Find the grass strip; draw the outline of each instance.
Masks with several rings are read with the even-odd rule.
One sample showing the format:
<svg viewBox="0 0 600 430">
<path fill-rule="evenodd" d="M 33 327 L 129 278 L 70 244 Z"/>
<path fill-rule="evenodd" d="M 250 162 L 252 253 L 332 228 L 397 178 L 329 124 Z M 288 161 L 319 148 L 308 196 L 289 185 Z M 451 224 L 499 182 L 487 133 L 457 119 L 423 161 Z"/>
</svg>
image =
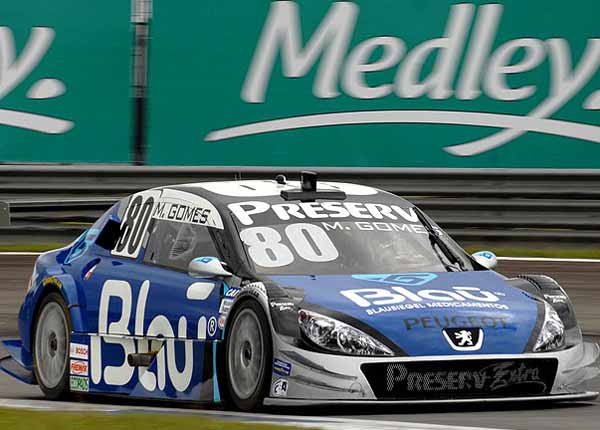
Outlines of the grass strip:
<svg viewBox="0 0 600 430">
<path fill-rule="evenodd" d="M 67 243 L 44 243 L 22 244 L 17 243 L 13 244 L 0 244 L 0 252 L 43 252 L 63 247 L 67 245 Z"/>
<path fill-rule="evenodd" d="M 600 249 L 596 248 L 584 248 L 580 249 L 568 248 L 540 248 L 518 247 L 504 247 L 485 246 L 481 247 L 466 247 L 467 252 L 471 253 L 483 250 L 488 250 L 494 252 L 497 256 L 508 257 L 534 257 L 557 258 L 573 258 L 596 259 L 600 259 Z"/>
<path fill-rule="evenodd" d="M 172 415 L 150 414 L 106 413 L 87 413 L 53 412 L 19 409 L 0 408 L 0 429 L 21 430 L 82 430 L 217 430 L 293 430 L 299 428 L 281 425 L 272 425 L 257 423 L 245 423 L 234 421 L 215 419 L 200 415 Z"/>
</svg>

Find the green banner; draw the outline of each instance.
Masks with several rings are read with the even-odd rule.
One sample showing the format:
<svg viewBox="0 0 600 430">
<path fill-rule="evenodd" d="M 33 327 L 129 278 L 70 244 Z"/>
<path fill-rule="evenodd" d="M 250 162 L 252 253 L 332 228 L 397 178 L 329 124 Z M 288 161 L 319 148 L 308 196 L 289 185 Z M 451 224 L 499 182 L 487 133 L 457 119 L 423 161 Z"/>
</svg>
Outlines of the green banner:
<svg viewBox="0 0 600 430">
<path fill-rule="evenodd" d="M 284 165 L 394 167 L 515 167 L 600 168 L 600 58 L 599 3 L 581 0 L 564 3 L 543 0 L 457 3 L 445 0 L 368 0 L 351 2 L 246 0 L 233 3 L 214 0 L 155 0 L 151 25 L 148 144 L 147 163 L 158 165 Z M 0 162 L 131 162 L 132 139 L 130 1 L 25 0 L 0 4 Z"/>
<path fill-rule="evenodd" d="M 130 162 L 131 110 L 129 96 L 131 42 L 130 27 L 130 2 L 126 0 L 83 1 L 79 0 L 21 0 L 0 2 L 0 162 Z"/>
<path fill-rule="evenodd" d="M 379 167 L 514 167 L 600 168 L 600 26 L 600 3 L 589 1 L 506 0 L 494 3 L 479 1 L 464 3 L 442 0 L 287 1 L 155 0 L 150 61 L 150 120 L 148 157 L 150 164 L 362 166 Z"/>
</svg>

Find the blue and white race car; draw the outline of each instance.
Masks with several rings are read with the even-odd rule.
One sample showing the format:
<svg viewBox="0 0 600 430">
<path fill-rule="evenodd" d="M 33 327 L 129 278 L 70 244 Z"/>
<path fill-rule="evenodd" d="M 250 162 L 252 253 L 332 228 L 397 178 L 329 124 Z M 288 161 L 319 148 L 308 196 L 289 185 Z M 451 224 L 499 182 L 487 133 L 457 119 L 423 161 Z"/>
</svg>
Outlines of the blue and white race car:
<svg viewBox="0 0 600 430">
<path fill-rule="evenodd" d="M 241 410 L 254 410 L 265 404 L 456 402 L 519 400 L 578 400 L 595 398 L 599 393 L 586 391 L 586 381 L 597 375 L 598 346 L 584 342 L 571 303 L 562 287 L 548 277 L 531 274 L 509 279 L 493 271 L 496 258 L 490 251 L 469 255 L 416 206 L 392 194 L 363 185 L 317 182 L 315 175 L 305 171 L 301 181 L 269 180 L 198 183 L 162 187 L 139 192 L 117 203 L 71 245 L 39 256 L 19 316 L 20 339 L 3 341 L 11 356 L 1 361 L 0 368 L 23 381 L 38 385 L 48 398 L 64 398 L 73 393 L 96 393 L 145 398 L 224 403 Z"/>
</svg>

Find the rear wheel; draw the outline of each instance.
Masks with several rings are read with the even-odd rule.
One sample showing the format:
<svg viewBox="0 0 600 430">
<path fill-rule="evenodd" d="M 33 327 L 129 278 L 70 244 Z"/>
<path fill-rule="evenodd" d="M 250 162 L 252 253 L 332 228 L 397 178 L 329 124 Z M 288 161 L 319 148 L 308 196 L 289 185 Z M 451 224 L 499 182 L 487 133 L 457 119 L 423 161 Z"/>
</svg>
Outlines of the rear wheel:
<svg viewBox="0 0 600 430">
<path fill-rule="evenodd" d="M 34 369 L 39 386 L 47 398 L 54 399 L 65 397 L 69 391 L 69 347 L 71 327 L 67 307 L 60 293 L 52 292 L 43 298 L 35 322 L 35 327 L 33 337 L 33 347 Z"/>
<path fill-rule="evenodd" d="M 234 312 L 229 322 L 229 333 L 226 343 L 226 371 L 228 391 L 231 402 L 239 409 L 245 411 L 255 410 L 262 406 L 262 401 L 268 394 L 270 378 L 269 370 L 272 360 L 272 341 L 269 327 L 265 313 L 260 305 L 252 299 L 242 303 Z"/>
</svg>

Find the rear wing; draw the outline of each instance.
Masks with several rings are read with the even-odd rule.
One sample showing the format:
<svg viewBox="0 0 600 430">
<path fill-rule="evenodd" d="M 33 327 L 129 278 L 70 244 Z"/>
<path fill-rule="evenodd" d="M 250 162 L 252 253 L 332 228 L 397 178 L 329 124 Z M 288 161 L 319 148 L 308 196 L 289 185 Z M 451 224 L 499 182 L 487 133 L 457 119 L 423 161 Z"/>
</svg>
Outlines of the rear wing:
<svg viewBox="0 0 600 430">
<path fill-rule="evenodd" d="M 3 227 L 10 226 L 10 216 L 9 203 L 7 202 L 1 202 L 0 200 L 0 227 Z"/>
</svg>

